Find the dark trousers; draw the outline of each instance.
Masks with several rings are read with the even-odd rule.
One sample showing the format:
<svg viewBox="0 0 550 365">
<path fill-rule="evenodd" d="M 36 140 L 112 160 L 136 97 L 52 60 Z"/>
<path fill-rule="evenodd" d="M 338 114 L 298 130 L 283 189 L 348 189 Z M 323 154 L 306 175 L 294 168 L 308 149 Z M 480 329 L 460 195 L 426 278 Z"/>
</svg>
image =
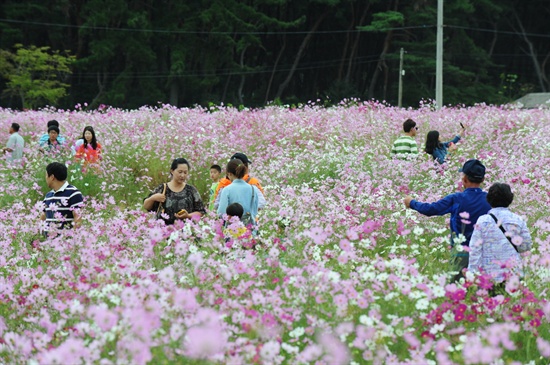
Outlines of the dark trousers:
<svg viewBox="0 0 550 365">
<path fill-rule="evenodd" d="M 467 268 L 469 263 L 469 255 L 466 253 L 460 253 L 460 255 L 453 255 L 451 259 L 451 266 L 453 271 L 458 271 L 458 273 L 454 275 L 451 279 L 451 283 L 453 283 L 457 282 L 462 278 L 464 277 L 463 273 L 463 269 Z"/>
</svg>

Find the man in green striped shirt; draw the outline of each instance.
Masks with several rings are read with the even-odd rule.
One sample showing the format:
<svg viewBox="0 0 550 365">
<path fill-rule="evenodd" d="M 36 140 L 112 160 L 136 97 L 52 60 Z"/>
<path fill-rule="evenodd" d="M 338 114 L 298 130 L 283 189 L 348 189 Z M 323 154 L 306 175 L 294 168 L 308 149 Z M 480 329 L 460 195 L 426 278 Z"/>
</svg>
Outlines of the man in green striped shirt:
<svg viewBox="0 0 550 365">
<path fill-rule="evenodd" d="M 394 143 L 391 152 L 391 154 L 396 156 L 400 158 L 406 158 L 409 156 L 418 156 L 418 149 L 417 144 L 414 138 L 417 133 L 418 127 L 416 127 L 416 123 L 411 119 L 407 119 L 403 124 L 403 129 L 405 134 L 398 138 Z"/>
</svg>

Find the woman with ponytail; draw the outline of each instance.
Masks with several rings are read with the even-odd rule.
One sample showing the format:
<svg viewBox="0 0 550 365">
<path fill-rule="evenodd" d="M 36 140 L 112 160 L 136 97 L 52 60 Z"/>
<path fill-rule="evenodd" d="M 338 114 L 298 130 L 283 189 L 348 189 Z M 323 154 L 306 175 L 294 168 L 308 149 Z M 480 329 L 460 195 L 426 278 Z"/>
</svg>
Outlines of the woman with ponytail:
<svg viewBox="0 0 550 365">
<path fill-rule="evenodd" d="M 220 193 L 220 199 L 217 213 L 221 218 L 226 212 L 227 206 L 234 203 L 238 203 L 243 207 L 244 213 L 241 219 L 245 225 L 251 225 L 255 226 L 257 211 L 265 206 L 265 199 L 261 191 L 256 186 L 248 184 L 243 178 L 248 170 L 241 160 L 237 159 L 233 159 L 227 164 L 226 171 L 227 178 L 231 181 L 231 184 L 222 189 Z"/>
</svg>

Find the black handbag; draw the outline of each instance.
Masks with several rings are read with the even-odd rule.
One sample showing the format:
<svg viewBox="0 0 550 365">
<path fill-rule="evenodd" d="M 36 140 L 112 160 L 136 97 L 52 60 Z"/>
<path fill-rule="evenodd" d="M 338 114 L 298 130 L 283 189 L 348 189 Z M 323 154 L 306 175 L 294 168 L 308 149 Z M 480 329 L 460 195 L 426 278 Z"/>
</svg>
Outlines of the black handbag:
<svg viewBox="0 0 550 365">
<path fill-rule="evenodd" d="M 159 202 L 159 205 L 156 212 L 156 217 L 157 219 L 161 219 L 161 215 L 163 214 L 165 210 L 164 206 L 162 202 Z M 165 195 L 166 191 L 166 187 L 167 185 L 166 183 L 162 184 L 164 185 L 162 195 Z"/>
</svg>

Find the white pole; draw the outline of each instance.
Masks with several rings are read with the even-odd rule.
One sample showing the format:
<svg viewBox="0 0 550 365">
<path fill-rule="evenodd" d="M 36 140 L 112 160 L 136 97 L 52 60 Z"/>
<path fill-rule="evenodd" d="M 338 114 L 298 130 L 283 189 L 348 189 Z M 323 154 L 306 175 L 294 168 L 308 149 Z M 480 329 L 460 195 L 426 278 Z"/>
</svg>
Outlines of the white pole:
<svg viewBox="0 0 550 365">
<path fill-rule="evenodd" d="M 403 62 L 404 50 L 402 47 L 400 50 L 400 55 L 399 74 L 398 94 L 398 107 L 400 108 L 402 105 L 402 98 L 403 84 L 402 77 L 404 73 L 403 70 Z"/>
<path fill-rule="evenodd" d="M 439 110 L 443 105 L 443 0 L 438 0 L 437 27 L 437 37 L 436 60 L 436 106 Z"/>
</svg>

